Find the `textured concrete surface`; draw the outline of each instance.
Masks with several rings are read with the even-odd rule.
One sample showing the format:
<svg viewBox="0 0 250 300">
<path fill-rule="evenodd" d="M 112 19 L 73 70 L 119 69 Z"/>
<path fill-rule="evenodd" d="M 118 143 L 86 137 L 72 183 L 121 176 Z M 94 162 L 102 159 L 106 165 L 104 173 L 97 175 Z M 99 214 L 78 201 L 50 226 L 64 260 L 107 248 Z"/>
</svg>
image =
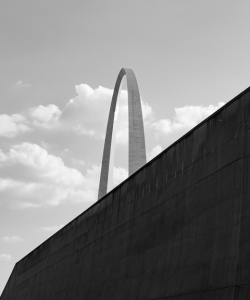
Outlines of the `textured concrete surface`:
<svg viewBox="0 0 250 300">
<path fill-rule="evenodd" d="M 142 112 L 139 90 L 136 78 L 134 73 L 132 69 L 128 69 L 122 68 L 118 75 L 115 86 L 112 98 L 108 121 L 105 140 L 104 147 L 101 170 L 100 182 L 99 186 L 98 199 L 102 198 L 107 192 L 108 179 L 110 159 L 111 146 L 113 129 L 114 118 L 119 90 L 122 79 L 125 74 L 127 79 L 128 103 L 129 143 L 128 172 L 130 176 L 141 167 L 146 164 L 146 152 L 144 132 Z"/>
<path fill-rule="evenodd" d="M 139 170 L 108 194 L 16 264 L 0 300 L 77 299 L 88 299 L 131 300 L 135 299 L 202 300 L 245 300 L 250 298 L 250 159 L 250 87 Z"/>
</svg>

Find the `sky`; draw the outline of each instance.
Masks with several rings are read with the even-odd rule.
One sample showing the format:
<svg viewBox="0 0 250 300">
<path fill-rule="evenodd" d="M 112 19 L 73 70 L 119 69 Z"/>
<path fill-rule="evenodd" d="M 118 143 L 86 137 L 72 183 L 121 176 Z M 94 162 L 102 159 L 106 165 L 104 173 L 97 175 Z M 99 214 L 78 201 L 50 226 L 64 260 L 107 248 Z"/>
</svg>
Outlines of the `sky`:
<svg viewBox="0 0 250 300">
<path fill-rule="evenodd" d="M 249 64 L 250 42 L 249 36 L 250 20 L 249 16 L 250 4 L 249 0 L 188 0 L 69 0 L 0 0 L 0 7 L 0 165 L 0 295 L 16 262 L 26 255 L 96 201 L 105 133 L 112 93 L 120 68 L 132 68 L 137 78 L 141 96 L 148 161 L 212 113 L 249 86 L 250 72 Z M 114 151 L 113 176 L 109 185 L 111 189 L 127 177 L 128 128 L 126 80 L 124 80 L 117 111 L 115 137 L 113 143 Z"/>
</svg>

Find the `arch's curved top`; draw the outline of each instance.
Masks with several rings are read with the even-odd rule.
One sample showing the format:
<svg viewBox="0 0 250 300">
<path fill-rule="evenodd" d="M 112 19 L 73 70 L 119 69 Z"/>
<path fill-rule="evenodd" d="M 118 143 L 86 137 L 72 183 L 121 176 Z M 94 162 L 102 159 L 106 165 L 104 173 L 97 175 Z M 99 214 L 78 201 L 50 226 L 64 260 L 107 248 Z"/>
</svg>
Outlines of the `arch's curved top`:
<svg viewBox="0 0 250 300">
<path fill-rule="evenodd" d="M 119 88 L 123 77 L 125 74 L 127 79 L 128 101 L 129 141 L 129 176 L 133 174 L 137 170 L 146 163 L 146 154 L 145 141 L 144 130 L 140 97 L 139 90 L 136 78 L 134 73 L 132 69 L 122 68 L 117 78 L 112 98 L 107 127 L 102 161 L 100 180 L 98 196 L 98 200 L 99 199 L 104 196 L 107 192 L 108 179 L 111 147 L 113 128 L 114 118 Z"/>
</svg>

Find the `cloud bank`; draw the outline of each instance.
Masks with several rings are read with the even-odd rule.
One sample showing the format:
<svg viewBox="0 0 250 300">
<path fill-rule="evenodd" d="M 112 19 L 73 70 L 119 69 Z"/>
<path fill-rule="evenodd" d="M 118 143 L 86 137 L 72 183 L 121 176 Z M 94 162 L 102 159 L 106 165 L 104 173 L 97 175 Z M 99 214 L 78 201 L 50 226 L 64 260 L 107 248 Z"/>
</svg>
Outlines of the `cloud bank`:
<svg viewBox="0 0 250 300">
<path fill-rule="evenodd" d="M 11 138 L 15 137 L 16 136 L 21 133 L 24 133 L 28 131 L 32 130 L 28 125 L 29 122 L 28 121 L 24 115 L 20 114 L 13 114 L 11 115 L 3 114 L 1 115 L 0 116 L 0 136 Z"/>
<path fill-rule="evenodd" d="M 172 121 L 168 119 L 162 119 L 156 122 L 152 123 L 153 128 L 159 133 L 162 134 L 169 134 L 177 131 L 184 130 L 188 130 L 192 128 L 221 107 L 226 103 L 223 102 L 219 102 L 218 105 L 210 105 L 205 107 L 203 106 L 186 106 L 179 108 L 175 108 L 175 114 Z"/>
<path fill-rule="evenodd" d="M 99 181 L 99 167 L 93 166 L 88 170 L 85 177 L 77 170 L 66 166 L 60 157 L 49 154 L 46 150 L 35 144 L 27 143 L 23 143 L 13 146 L 7 154 L 0 150 L 0 194 L 2 199 L 16 208 L 36 207 L 40 207 L 45 205 L 50 206 L 54 206 L 66 201 L 76 202 L 92 201 L 96 201 L 96 195 L 97 185 Z"/>
<path fill-rule="evenodd" d="M 104 139 L 110 106 L 113 93 L 113 90 L 100 86 L 93 90 L 89 85 L 85 84 L 75 85 L 77 96 L 69 101 L 61 111 L 56 105 L 52 104 L 45 106 L 41 105 L 31 108 L 26 111 L 27 116 L 33 126 L 48 129 L 71 131 L 79 135 L 84 135 L 99 139 Z M 127 91 L 122 90 L 117 105 L 116 118 L 116 143 L 126 144 L 128 139 L 128 114 Z M 142 102 L 142 107 L 144 122 L 147 124 L 152 118 L 152 109 L 149 104 Z"/>
<path fill-rule="evenodd" d="M 38 105 L 40 106 L 28 109 L 28 115 L 32 120 L 33 125 L 40 127 L 43 127 L 49 129 L 53 128 L 58 126 L 58 121 L 61 114 L 61 111 L 56 105 L 50 104 L 48 106 Z"/>
</svg>

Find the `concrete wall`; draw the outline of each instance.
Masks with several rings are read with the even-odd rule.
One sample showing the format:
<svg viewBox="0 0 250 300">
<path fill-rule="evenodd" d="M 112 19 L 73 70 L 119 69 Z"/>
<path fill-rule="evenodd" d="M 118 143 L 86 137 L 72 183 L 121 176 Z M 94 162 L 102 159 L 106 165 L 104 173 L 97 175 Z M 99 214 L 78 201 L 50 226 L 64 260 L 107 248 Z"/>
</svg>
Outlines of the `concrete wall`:
<svg viewBox="0 0 250 300">
<path fill-rule="evenodd" d="M 2 295 L 1 300 L 74 299 L 96 299 L 121 300 L 146 299 L 203 300 L 250 299 L 250 171 L 250 131 L 250 88 L 249 88 L 170 147 L 86 211 L 17 263 Z"/>
</svg>

